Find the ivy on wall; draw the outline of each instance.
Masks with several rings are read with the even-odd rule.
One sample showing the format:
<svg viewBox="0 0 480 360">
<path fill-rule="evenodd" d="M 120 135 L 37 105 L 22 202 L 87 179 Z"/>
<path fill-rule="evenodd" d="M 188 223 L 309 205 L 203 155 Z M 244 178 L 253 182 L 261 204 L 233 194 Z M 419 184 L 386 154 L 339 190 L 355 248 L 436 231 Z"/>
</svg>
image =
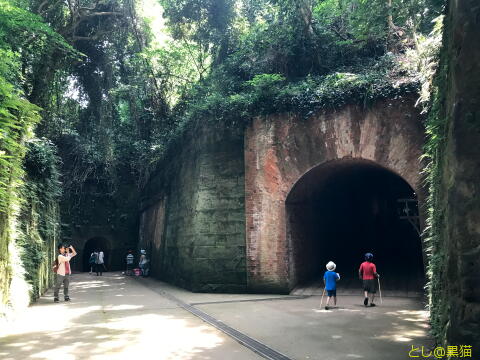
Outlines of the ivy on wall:
<svg viewBox="0 0 480 360">
<path fill-rule="evenodd" d="M 36 299 L 50 286 L 53 280 L 53 274 L 51 270 L 52 262 L 56 254 L 55 244 L 59 238 L 60 226 L 59 202 L 61 194 L 61 187 L 59 169 L 59 159 L 56 153 L 56 147 L 49 141 L 45 139 L 33 139 L 27 143 L 28 151 L 24 163 L 26 174 L 24 184 L 21 190 L 22 203 L 20 207 L 19 226 L 20 230 L 17 242 L 21 250 L 21 257 L 26 279 L 32 287 L 31 292 L 31 298 Z"/>
<path fill-rule="evenodd" d="M 25 69 L 29 67 L 24 59 L 30 59 L 32 55 L 40 55 L 47 51 L 57 50 L 66 53 L 74 53 L 73 49 L 39 17 L 22 8 L 12 1 L 0 0 L 0 88 L 0 318 L 7 314 L 12 310 L 28 305 L 31 294 L 34 298 L 43 290 L 51 280 L 51 275 L 47 268 L 48 262 L 44 259 L 52 257 L 50 252 L 45 252 L 44 248 L 51 248 L 55 237 L 49 236 L 51 219 L 57 218 L 56 204 L 58 191 L 52 191 L 53 183 L 58 182 L 58 173 L 54 173 L 57 164 L 52 157 L 44 162 L 52 173 L 44 173 L 33 178 L 32 166 L 26 168 L 24 162 L 25 157 L 30 150 L 34 154 L 35 147 L 39 148 L 41 140 L 34 140 L 34 129 L 41 119 L 41 109 L 27 99 L 26 93 L 29 87 L 25 80 Z M 32 256 L 23 256 L 22 249 L 32 249 Z M 48 155 L 49 151 L 46 144 L 41 152 Z M 41 163 L 37 158 L 34 163 L 41 167 Z M 38 247 L 39 241 L 45 245 Z"/>
</svg>

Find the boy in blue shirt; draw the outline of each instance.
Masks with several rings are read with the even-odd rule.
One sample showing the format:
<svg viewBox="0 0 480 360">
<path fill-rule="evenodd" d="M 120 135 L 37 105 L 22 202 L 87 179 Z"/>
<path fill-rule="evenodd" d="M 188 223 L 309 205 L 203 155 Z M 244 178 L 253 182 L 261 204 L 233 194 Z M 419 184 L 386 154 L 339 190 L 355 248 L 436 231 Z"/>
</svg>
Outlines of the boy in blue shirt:
<svg viewBox="0 0 480 360">
<path fill-rule="evenodd" d="M 334 300 L 334 305 L 335 307 L 337 302 L 336 295 L 336 282 L 340 279 L 340 275 L 334 271 L 336 268 L 336 264 L 331 261 L 326 265 L 327 270 L 324 275 L 324 279 L 325 289 L 327 292 L 327 300 L 325 310 L 329 310 L 329 304 L 332 296 Z"/>
</svg>

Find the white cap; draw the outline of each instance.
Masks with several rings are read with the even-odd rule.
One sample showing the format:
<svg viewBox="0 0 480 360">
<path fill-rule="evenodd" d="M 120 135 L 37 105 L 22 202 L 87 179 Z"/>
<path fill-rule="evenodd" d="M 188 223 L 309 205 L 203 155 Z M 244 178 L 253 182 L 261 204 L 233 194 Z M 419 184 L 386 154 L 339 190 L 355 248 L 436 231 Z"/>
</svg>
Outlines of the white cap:
<svg viewBox="0 0 480 360">
<path fill-rule="evenodd" d="M 327 270 L 332 271 L 336 269 L 336 264 L 334 262 L 330 261 L 331 262 L 328 262 L 326 266 Z"/>
</svg>

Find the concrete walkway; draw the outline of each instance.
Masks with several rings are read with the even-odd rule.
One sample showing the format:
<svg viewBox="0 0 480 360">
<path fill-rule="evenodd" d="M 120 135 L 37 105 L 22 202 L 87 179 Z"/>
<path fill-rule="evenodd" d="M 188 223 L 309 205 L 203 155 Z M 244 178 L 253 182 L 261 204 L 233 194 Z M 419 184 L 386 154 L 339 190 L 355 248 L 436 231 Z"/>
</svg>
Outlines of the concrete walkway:
<svg viewBox="0 0 480 360">
<path fill-rule="evenodd" d="M 361 298 L 350 296 L 339 298 L 339 308 L 329 311 L 319 309 L 320 296 L 303 298 L 271 295 L 195 294 L 152 279 L 135 279 L 116 273 L 107 273 L 102 277 L 75 273 L 71 286 L 72 302 L 55 304 L 49 292 L 0 334 L 0 359 L 16 359 L 135 359 L 139 358 L 160 359 L 260 359 L 259 355 L 179 306 L 179 302 L 189 304 L 252 338 L 293 359 L 390 359 L 409 359 L 408 353 L 412 345 L 430 347 L 432 342 L 428 335 L 427 314 L 418 300 L 403 298 L 386 298 L 382 307 L 366 308 L 360 305 Z"/>
</svg>

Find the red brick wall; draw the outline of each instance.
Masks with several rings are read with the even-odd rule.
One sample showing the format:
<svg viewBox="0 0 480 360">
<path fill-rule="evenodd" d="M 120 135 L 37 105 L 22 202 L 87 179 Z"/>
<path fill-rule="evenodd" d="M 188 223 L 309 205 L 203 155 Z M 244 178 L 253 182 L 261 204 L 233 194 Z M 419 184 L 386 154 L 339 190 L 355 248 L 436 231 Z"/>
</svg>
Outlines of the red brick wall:
<svg viewBox="0 0 480 360">
<path fill-rule="evenodd" d="M 420 203 L 424 198 L 421 173 L 422 166 L 419 159 L 422 151 L 424 133 L 421 120 L 412 100 L 404 99 L 379 101 L 368 109 L 353 105 L 334 111 L 321 112 L 305 120 L 293 115 L 285 114 L 256 118 L 245 132 L 245 189 L 247 268 L 248 288 L 253 291 L 264 291 L 287 292 L 294 286 L 295 278 L 291 268 L 291 248 L 288 244 L 285 201 L 295 183 L 309 170 L 331 161 L 350 159 L 360 159 L 370 161 L 392 171 L 404 178 L 417 193 Z"/>
</svg>

